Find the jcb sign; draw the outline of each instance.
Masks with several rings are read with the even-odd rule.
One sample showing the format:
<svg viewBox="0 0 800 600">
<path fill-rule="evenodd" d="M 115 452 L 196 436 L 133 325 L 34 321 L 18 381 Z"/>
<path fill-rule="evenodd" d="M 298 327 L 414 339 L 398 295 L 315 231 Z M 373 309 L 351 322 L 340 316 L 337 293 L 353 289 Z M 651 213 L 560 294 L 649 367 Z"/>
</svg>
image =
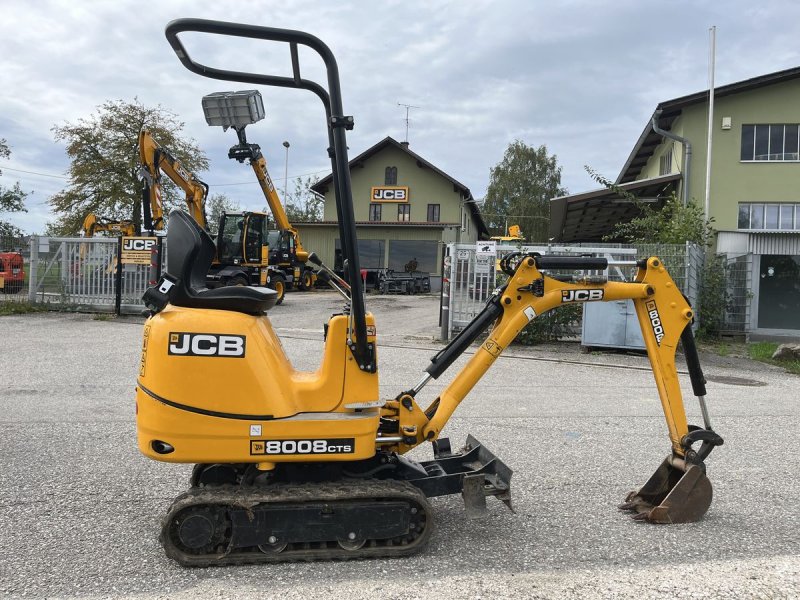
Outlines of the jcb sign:
<svg viewBox="0 0 800 600">
<path fill-rule="evenodd" d="M 152 253 L 157 247 L 157 237 L 130 237 L 126 236 L 122 238 L 122 264 L 138 264 L 149 265 L 152 261 Z"/>
<path fill-rule="evenodd" d="M 409 197 L 409 188 L 405 186 L 376 186 L 371 188 L 371 202 L 407 202 Z"/>
</svg>

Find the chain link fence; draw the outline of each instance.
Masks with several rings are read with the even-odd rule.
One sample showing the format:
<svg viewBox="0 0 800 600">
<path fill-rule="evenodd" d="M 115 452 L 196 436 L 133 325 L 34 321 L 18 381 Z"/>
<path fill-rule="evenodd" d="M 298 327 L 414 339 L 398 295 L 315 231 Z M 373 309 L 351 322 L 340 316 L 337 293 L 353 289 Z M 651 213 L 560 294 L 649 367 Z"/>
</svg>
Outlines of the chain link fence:
<svg viewBox="0 0 800 600">
<path fill-rule="evenodd" d="M 26 291 L 28 287 L 27 266 L 29 259 L 29 239 L 24 236 L 0 236 L 0 301 L 23 302 L 27 301 Z"/>
</svg>

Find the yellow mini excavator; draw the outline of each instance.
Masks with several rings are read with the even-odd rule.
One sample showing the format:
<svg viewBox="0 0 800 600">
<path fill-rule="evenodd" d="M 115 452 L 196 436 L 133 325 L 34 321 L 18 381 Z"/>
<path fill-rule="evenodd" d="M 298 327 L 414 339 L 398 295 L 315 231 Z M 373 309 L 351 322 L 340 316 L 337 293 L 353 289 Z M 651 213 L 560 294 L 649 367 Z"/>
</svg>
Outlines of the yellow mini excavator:
<svg viewBox="0 0 800 600">
<path fill-rule="evenodd" d="M 327 321 L 321 366 L 312 373 L 293 369 L 265 313 L 275 303 L 275 291 L 253 287 L 205 288 L 205 273 L 214 255 L 214 242 L 188 214 L 176 210 L 170 215 L 168 264 L 164 277 L 144 295 L 151 314 L 145 325 L 136 396 L 139 450 L 157 461 L 194 464 L 189 490 L 175 498 L 163 520 L 160 538 L 167 555 L 185 566 L 200 566 L 306 560 L 405 556 L 422 550 L 430 539 L 433 519 L 428 497 L 461 493 L 469 517 L 485 513 L 487 496 L 494 496 L 511 507 L 511 470 L 471 435 L 463 449 L 454 451 L 440 433 L 459 404 L 525 326 L 543 313 L 568 303 L 633 299 L 670 435 L 668 456 L 646 483 L 627 497 L 621 508 L 632 511 L 637 519 L 655 523 L 680 523 L 700 520 L 711 504 L 712 490 L 703 461 L 723 439 L 712 429 L 704 402 L 705 386 L 691 331 L 693 312 L 658 257 L 639 261 L 633 282 L 610 282 L 598 276 L 561 276 L 556 271 L 603 271 L 606 259 L 516 253 L 504 258 L 501 267 L 509 278 L 471 323 L 431 360 L 419 382 L 388 400 L 380 396 L 375 319 L 365 308 L 359 268 L 345 134 L 354 120 L 343 112 L 336 61 L 328 48 L 318 39 L 303 32 L 184 18 L 167 25 L 167 38 L 183 65 L 193 72 L 218 79 L 309 90 L 325 104 L 342 248 L 349 283 L 336 286 L 345 298 L 345 308 Z M 186 31 L 288 43 L 294 72 L 288 77 L 229 71 L 197 63 L 178 37 Z M 705 426 L 688 425 L 674 358 L 681 340 L 694 391 L 700 400 Z M 454 378 L 426 407 L 419 406 L 420 394 L 430 380 L 439 378 L 488 327 L 490 333 Z M 327 66 L 327 88 L 300 76 L 298 46 L 316 50 Z M 431 442 L 434 458 L 420 463 L 405 456 L 410 449 Z M 308 258 L 323 271 L 330 271 L 313 254 Z"/>
</svg>

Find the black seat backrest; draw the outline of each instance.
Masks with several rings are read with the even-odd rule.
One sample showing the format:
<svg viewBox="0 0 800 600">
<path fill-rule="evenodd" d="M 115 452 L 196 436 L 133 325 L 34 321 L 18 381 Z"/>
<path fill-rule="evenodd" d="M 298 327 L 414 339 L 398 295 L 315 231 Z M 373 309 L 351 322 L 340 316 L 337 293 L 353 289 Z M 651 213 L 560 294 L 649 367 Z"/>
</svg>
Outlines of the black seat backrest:
<svg viewBox="0 0 800 600">
<path fill-rule="evenodd" d="M 169 217 L 167 266 L 166 271 L 173 279 L 182 281 L 188 286 L 199 291 L 207 288 L 206 283 L 206 277 L 215 255 L 215 245 L 210 235 L 186 212 L 179 210 L 172 210 Z"/>
<path fill-rule="evenodd" d="M 179 210 L 172 210 L 169 217 L 167 240 L 167 276 L 175 282 L 169 293 L 169 302 L 176 306 L 236 311 L 256 315 L 263 313 L 274 305 L 277 299 L 277 293 L 269 288 L 244 286 L 222 287 L 211 289 L 206 286 L 206 277 L 216 252 L 215 245 L 210 235 L 186 212 Z"/>
</svg>

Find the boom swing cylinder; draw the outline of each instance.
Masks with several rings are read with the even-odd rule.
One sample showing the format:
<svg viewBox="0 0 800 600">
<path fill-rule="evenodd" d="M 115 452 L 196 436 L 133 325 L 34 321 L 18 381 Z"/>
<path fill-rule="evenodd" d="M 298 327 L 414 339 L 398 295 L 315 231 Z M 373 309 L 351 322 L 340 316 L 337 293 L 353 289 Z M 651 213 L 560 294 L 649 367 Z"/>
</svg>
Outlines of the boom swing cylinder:
<svg viewBox="0 0 800 600">
<path fill-rule="evenodd" d="M 388 401 L 379 397 L 375 318 L 365 310 L 361 285 L 345 137 L 353 119 L 343 115 L 336 66 L 331 52 L 319 40 L 301 32 L 189 19 L 172 22 L 167 29 L 167 38 L 185 66 L 196 73 L 220 79 L 307 89 L 317 94 L 325 103 L 340 231 L 348 281 L 333 279 L 348 304 L 325 325 L 325 346 L 320 368 L 311 374 L 293 369 L 265 313 L 275 303 L 274 292 L 257 288 L 204 289 L 201 282 L 211 260 L 213 241 L 189 215 L 175 210 L 170 216 L 168 263 L 165 276 L 145 297 L 152 314 L 146 323 L 137 391 L 137 423 L 140 452 L 155 460 L 195 464 L 189 491 L 175 499 L 163 521 L 161 540 L 168 555 L 184 565 L 195 566 L 317 559 L 403 556 L 422 550 L 430 539 L 432 519 L 427 497 L 461 493 L 469 517 L 485 513 L 487 496 L 495 496 L 511 508 L 511 469 L 470 435 L 463 450 L 453 451 L 441 432 L 459 404 L 523 328 L 535 317 L 567 303 L 633 299 L 667 424 L 671 453 L 646 484 L 626 498 L 623 506 L 645 520 L 662 523 L 696 521 L 708 510 L 712 490 L 705 473 L 705 458 L 722 440 L 712 429 L 703 403 L 704 382 L 691 335 L 692 310 L 657 257 L 640 262 L 634 282 L 611 282 L 591 277 L 565 278 L 547 274 L 551 269 L 603 270 L 605 259 L 518 254 L 501 262 L 509 279 L 468 327 L 432 359 L 420 382 Z M 193 62 L 176 36 L 184 30 L 278 41 L 290 44 L 294 76 L 280 77 L 219 70 Z M 688 425 L 674 359 L 678 341 L 682 339 L 692 383 L 707 419 L 702 427 Z M 417 404 L 419 395 L 429 381 L 438 378 L 490 326 L 489 335 L 455 377 L 424 410 Z M 320 53 L 328 68 L 328 91 L 300 76 L 297 47 L 302 43 Z M 433 444 L 434 460 L 415 462 L 404 455 L 426 441 Z M 308 259 L 325 271 L 317 256 Z"/>
</svg>

